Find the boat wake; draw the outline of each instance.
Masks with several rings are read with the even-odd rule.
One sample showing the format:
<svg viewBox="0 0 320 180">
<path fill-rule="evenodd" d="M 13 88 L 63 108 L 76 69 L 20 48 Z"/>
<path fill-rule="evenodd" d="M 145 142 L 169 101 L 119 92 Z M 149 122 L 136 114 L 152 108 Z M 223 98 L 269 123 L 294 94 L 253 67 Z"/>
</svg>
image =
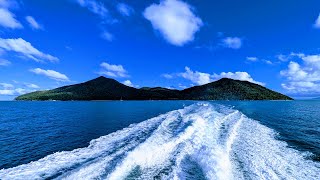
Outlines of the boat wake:
<svg viewBox="0 0 320 180">
<path fill-rule="evenodd" d="M 113 180 L 124 179 L 220 179 L 224 180 L 233 179 L 320 179 L 320 164 L 306 158 L 306 154 L 287 147 L 286 143 L 276 139 L 277 133 L 254 120 L 248 118 L 239 111 L 218 105 L 203 103 L 198 103 L 179 110 L 172 111 L 140 123 L 91 141 L 89 147 L 76 149 L 72 151 L 58 152 L 47 156 L 39 160 L 12 168 L 0 170 L 0 179 L 109 179 Z"/>
</svg>

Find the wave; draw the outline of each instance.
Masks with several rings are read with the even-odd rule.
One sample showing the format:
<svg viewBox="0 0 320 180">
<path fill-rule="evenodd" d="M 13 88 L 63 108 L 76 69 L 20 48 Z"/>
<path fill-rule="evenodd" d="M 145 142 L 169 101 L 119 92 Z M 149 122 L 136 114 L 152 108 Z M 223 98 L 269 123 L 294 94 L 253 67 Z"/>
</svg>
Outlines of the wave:
<svg viewBox="0 0 320 180">
<path fill-rule="evenodd" d="M 58 152 L 47 156 L 37 161 L 11 168 L 0 170 L 0 179 L 108 179 L 112 180 L 125 179 L 247 179 L 320 179 L 320 164 L 314 161 L 308 160 L 305 153 L 289 148 L 285 142 L 277 140 L 277 133 L 271 129 L 247 117 L 237 110 L 231 109 L 221 105 L 204 103 L 197 103 L 179 110 L 172 111 L 137 124 L 130 125 L 129 127 L 91 141 L 89 146 L 71 151 Z"/>
</svg>

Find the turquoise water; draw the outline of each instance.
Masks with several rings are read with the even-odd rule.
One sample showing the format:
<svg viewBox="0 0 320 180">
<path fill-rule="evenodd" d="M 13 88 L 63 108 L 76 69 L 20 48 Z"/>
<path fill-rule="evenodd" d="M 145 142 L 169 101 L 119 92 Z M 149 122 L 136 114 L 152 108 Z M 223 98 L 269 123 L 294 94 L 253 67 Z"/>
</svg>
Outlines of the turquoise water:
<svg viewBox="0 0 320 180">
<path fill-rule="evenodd" d="M 189 101 L 103 101 L 99 102 L 0 102 L 0 170 L 0 179 L 155 179 L 266 179 L 320 179 L 320 173 L 320 101 L 207 101 L 203 102 Z"/>
</svg>

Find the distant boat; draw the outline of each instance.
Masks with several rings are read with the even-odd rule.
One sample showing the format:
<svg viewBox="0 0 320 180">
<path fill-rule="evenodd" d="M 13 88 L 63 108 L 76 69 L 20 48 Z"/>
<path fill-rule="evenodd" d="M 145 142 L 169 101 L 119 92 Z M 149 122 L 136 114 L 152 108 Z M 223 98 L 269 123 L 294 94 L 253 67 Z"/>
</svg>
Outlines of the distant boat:
<svg viewBox="0 0 320 180">
<path fill-rule="evenodd" d="M 122 96 L 120 100 L 121 101 L 123 101 Z"/>
</svg>

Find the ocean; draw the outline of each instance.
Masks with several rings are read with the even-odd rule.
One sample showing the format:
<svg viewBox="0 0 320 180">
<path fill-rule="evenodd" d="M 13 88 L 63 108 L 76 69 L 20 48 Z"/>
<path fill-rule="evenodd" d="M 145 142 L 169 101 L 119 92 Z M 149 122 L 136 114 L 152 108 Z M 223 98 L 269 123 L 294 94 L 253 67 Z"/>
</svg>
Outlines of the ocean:
<svg viewBox="0 0 320 180">
<path fill-rule="evenodd" d="M 0 102 L 0 179 L 141 179 L 219 179 L 223 180 L 234 179 L 320 179 L 320 101 L 304 101 L 299 101 L 110 101 L 30 102 L 6 101 Z"/>
</svg>

